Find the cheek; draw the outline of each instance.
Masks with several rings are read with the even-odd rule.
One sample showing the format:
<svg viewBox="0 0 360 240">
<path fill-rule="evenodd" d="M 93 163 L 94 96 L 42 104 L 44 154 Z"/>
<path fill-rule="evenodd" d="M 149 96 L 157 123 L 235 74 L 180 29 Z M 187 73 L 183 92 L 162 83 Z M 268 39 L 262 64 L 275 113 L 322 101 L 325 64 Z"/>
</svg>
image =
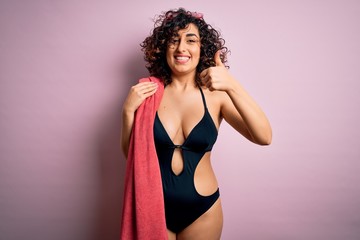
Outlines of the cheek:
<svg viewBox="0 0 360 240">
<path fill-rule="evenodd" d="M 199 57 L 200 59 L 200 56 L 201 50 L 199 46 L 193 49 L 193 54 Z"/>
<path fill-rule="evenodd" d="M 195 61 L 199 61 L 200 59 L 200 49 L 195 49 L 197 50 L 194 49 L 192 56 L 197 60 Z"/>
<path fill-rule="evenodd" d="M 166 60 L 169 66 L 169 62 L 170 62 L 172 57 L 172 53 L 168 51 L 166 53 Z"/>
</svg>

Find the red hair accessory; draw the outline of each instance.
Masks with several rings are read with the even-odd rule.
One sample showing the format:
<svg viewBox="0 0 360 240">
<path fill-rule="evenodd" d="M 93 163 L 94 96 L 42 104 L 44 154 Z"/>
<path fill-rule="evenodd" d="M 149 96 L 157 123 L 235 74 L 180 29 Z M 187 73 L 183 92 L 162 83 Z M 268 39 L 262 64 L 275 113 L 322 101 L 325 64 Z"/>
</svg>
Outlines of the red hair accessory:
<svg viewBox="0 0 360 240">
<path fill-rule="evenodd" d="M 199 19 L 203 18 L 203 13 L 193 12 L 191 12 L 191 16 L 192 16 L 197 19 Z"/>
<path fill-rule="evenodd" d="M 203 17 L 203 13 L 193 12 L 187 12 L 187 14 L 197 19 L 202 19 Z M 167 14 L 166 19 L 169 20 L 174 18 L 179 14 L 175 12 L 176 13 L 171 13 Z"/>
</svg>

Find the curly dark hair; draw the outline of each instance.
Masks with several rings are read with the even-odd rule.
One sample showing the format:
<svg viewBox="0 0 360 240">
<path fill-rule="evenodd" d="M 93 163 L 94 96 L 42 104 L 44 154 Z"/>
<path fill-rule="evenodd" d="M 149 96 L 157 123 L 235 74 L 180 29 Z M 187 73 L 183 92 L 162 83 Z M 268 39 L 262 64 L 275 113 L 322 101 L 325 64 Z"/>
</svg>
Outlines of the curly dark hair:
<svg viewBox="0 0 360 240">
<path fill-rule="evenodd" d="M 150 36 L 149 36 L 140 44 L 141 49 L 144 53 L 144 59 L 146 62 L 146 67 L 151 75 L 160 78 L 164 83 L 166 85 L 172 82 L 171 75 L 171 71 L 166 60 L 166 53 L 169 42 L 176 34 L 179 30 L 184 29 L 191 23 L 195 24 L 199 31 L 201 41 L 200 54 L 200 60 L 196 70 L 196 79 L 197 84 L 202 85 L 199 75 L 205 69 L 216 65 L 214 61 L 215 53 L 219 50 L 221 50 L 220 58 L 226 67 L 228 50 L 225 46 L 225 40 L 221 38 L 220 33 L 204 21 L 202 14 L 188 11 L 183 8 L 180 8 L 176 10 L 170 10 L 157 17 L 154 22 L 154 28 Z"/>
</svg>

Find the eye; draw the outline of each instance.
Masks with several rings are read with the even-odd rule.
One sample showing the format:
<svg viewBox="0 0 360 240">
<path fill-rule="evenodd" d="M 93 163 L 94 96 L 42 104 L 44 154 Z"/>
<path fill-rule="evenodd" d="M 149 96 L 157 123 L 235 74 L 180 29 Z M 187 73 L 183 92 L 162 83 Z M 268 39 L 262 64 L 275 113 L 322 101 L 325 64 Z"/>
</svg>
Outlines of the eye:
<svg viewBox="0 0 360 240">
<path fill-rule="evenodd" d="M 175 38 L 174 38 L 170 40 L 170 44 L 175 44 L 179 43 L 179 39 Z"/>
<path fill-rule="evenodd" d="M 188 38 L 187 43 L 192 44 L 196 43 L 198 41 L 195 39 L 189 39 Z"/>
</svg>

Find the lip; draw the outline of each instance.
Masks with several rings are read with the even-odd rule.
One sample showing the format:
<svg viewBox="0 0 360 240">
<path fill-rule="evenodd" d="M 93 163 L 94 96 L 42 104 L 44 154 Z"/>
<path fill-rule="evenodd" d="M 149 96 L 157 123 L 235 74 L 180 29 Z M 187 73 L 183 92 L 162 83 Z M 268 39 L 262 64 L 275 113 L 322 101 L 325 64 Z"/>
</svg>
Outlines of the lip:
<svg viewBox="0 0 360 240">
<path fill-rule="evenodd" d="M 179 63 L 183 64 L 188 62 L 191 58 L 189 55 L 177 54 L 179 55 L 175 55 L 174 58 L 177 63 Z"/>
</svg>

